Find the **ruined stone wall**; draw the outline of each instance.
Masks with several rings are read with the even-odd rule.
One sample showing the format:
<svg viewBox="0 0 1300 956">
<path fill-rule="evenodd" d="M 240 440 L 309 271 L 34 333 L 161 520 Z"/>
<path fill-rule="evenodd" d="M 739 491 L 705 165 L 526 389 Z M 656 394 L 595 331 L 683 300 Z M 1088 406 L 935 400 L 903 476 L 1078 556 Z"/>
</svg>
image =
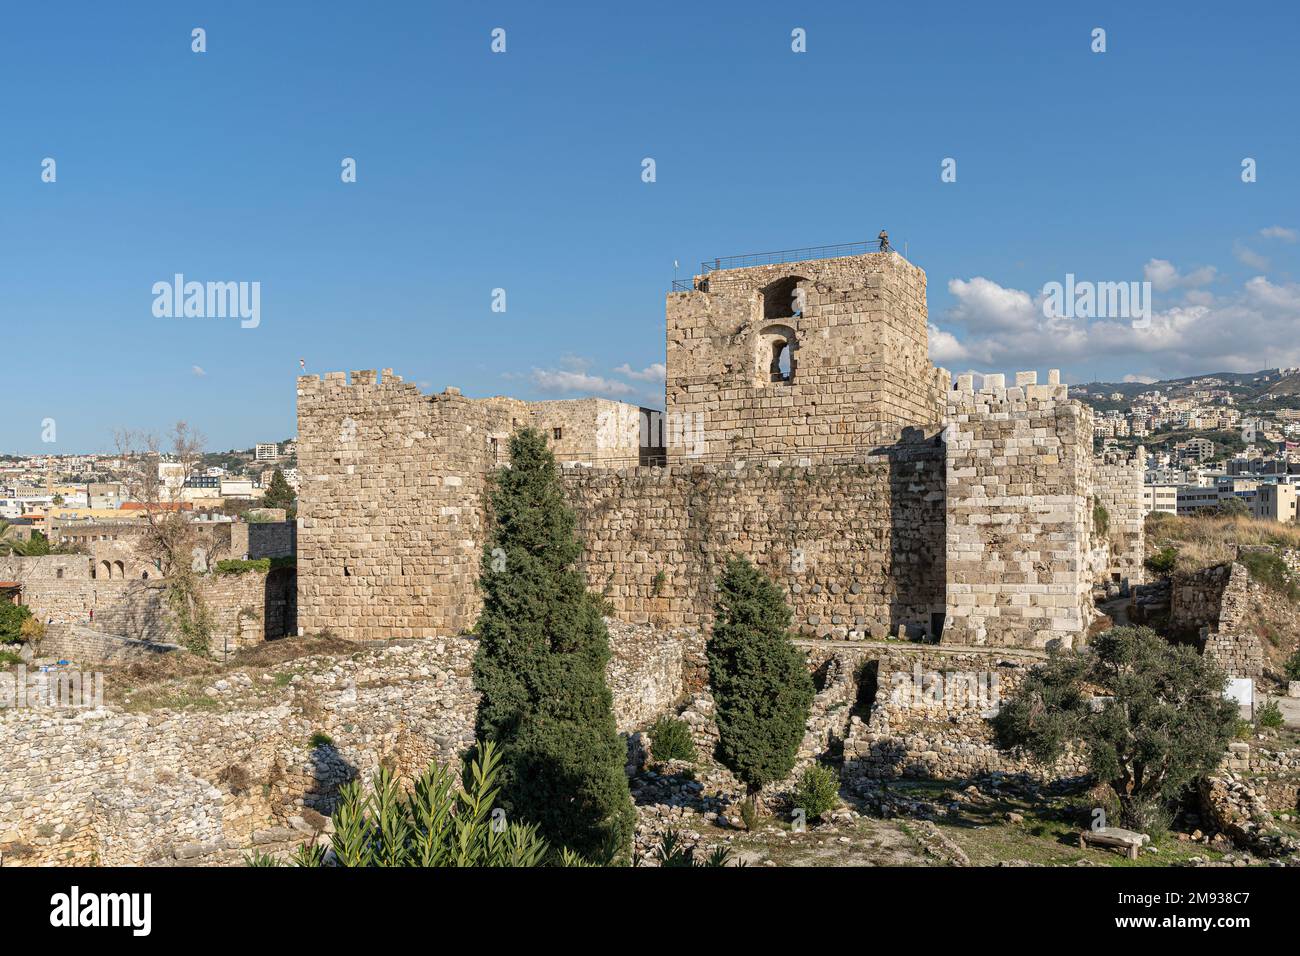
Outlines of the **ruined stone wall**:
<svg viewBox="0 0 1300 956">
<path fill-rule="evenodd" d="M 1092 468 L 1093 496 L 1095 502 L 1105 508 L 1108 521 L 1108 533 L 1102 537 L 1093 527 L 1094 546 L 1107 546 L 1107 564 L 1099 570 L 1108 582 L 1140 584 L 1145 582 L 1144 512 L 1142 494 L 1145 471 L 1145 452 L 1140 447 L 1135 455 L 1129 456 L 1109 454 L 1094 459 Z"/>
<path fill-rule="evenodd" d="M 286 635 L 293 620 L 288 612 L 288 593 L 296 587 L 292 570 L 281 569 L 273 572 L 249 571 L 234 574 L 218 573 L 200 578 L 200 594 L 210 612 L 213 628 L 209 642 L 210 652 L 218 657 Z"/>
<path fill-rule="evenodd" d="M 198 593 L 209 611 L 212 627 L 209 643 L 210 652 L 218 657 L 290 633 L 294 618 L 295 586 L 292 569 L 281 569 L 272 572 L 248 571 L 237 574 L 213 573 L 197 576 Z M 152 642 L 175 643 L 182 640 L 175 616 L 168 605 L 166 580 L 113 582 L 99 589 L 102 599 L 89 626 L 106 634 Z M 115 591 L 109 598 L 107 590 Z"/>
<path fill-rule="evenodd" d="M 297 658 L 263 671 L 232 670 L 201 690 L 205 707 L 125 712 L 114 706 L 85 711 L 0 707 L 0 853 L 4 865 L 240 864 L 248 849 L 286 849 L 311 838 L 310 811 L 331 811 L 339 785 L 358 776 L 366 780 L 384 764 L 405 781 L 434 761 L 456 762 L 472 743 L 477 699 L 470 668 L 477 643 L 465 637 L 391 642 L 350 655 Z M 644 728 L 682 697 L 673 675 L 681 675 L 683 640 L 640 627 L 612 625 L 609 679 L 619 731 Z M 0 673 L 0 700 L 13 693 L 13 673 Z M 332 741 L 312 748 L 308 741 L 319 732 Z"/>
<path fill-rule="evenodd" d="M 49 626 L 37 649 L 39 656 L 65 659 L 80 665 L 119 664 L 146 660 L 177 649 L 179 645 L 119 637 L 90 627 L 70 624 L 54 624 Z"/>
<path fill-rule="evenodd" d="M 990 718 L 1040 659 L 1022 652 L 948 648 L 900 644 L 892 647 L 865 646 L 860 649 L 826 648 L 806 643 L 812 667 L 825 675 L 826 685 L 818 695 L 824 714 L 811 720 L 801 755 L 807 759 L 842 747 L 844 757 L 843 780 L 850 789 L 865 787 L 871 781 L 909 777 L 957 780 L 992 771 L 1023 772 L 1050 780 L 1084 773 L 1083 763 L 1077 754 L 1070 754 L 1050 768 L 996 748 Z"/>
<path fill-rule="evenodd" d="M 1264 673 L 1265 662 L 1263 646 L 1258 636 L 1247 632 L 1219 632 L 1209 631 L 1203 637 L 1202 650 L 1206 657 L 1214 662 L 1230 677 L 1261 677 Z"/>
<path fill-rule="evenodd" d="M 340 636 L 358 639 L 431 636 L 471 627 L 480 605 L 475 585 L 483 535 L 483 490 L 497 454 L 490 437 L 511 431 L 509 418 L 502 419 L 501 405 L 468 400 L 452 389 L 431 397 L 386 370 L 379 381 L 373 371 L 353 372 L 350 384 L 345 373 L 300 377 L 298 386 L 300 491 L 298 544 L 299 630 L 307 633 L 329 629 Z"/>
<path fill-rule="evenodd" d="M 21 600 L 42 622 L 68 623 L 86 623 L 96 602 L 96 581 L 92 576 L 90 557 L 80 554 L 0 557 L 0 580 L 17 582 L 22 585 Z"/>
<path fill-rule="evenodd" d="M 1234 562 L 1200 569 L 1194 572 L 1175 574 L 1172 587 L 1170 610 L 1170 627 L 1185 637 L 1195 636 L 1204 627 L 1215 631 L 1234 631 L 1239 626 L 1245 611 L 1249 587 L 1249 573 L 1245 567 Z"/>
<path fill-rule="evenodd" d="M 592 589 L 608 597 L 620 619 L 677 627 L 703 627 L 711 620 L 715 582 L 730 556 L 749 557 L 783 589 L 794 613 L 794 628 L 805 635 L 845 639 L 853 632 L 883 637 L 905 626 L 914 634 L 934 628 L 944 611 L 944 507 L 942 449 L 935 436 L 917 430 L 895 444 L 846 462 L 776 467 L 766 464 L 622 469 L 566 469 L 563 477 L 585 547 L 581 564 Z"/>
<path fill-rule="evenodd" d="M 982 391 L 973 392 L 971 376 L 961 376 L 949 399 L 947 424 L 947 572 L 948 616 L 942 639 L 946 642 L 1043 648 L 1054 642 L 1069 648 L 1085 633 L 1093 614 L 1089 566 L 1092 413 L 1085 405 L 1067 399 L 1066 388 L 1053 370 L 1046 385 L 1037 385 L 1035 372 L 1019 372 L 1015 387 L 1006 388 L 1002 375 L 985 375 Z"/>
<path fill-rule="evenodd" d="M 895 254 L 868 255 L 718 271 L 697 278 L 696 291 L 667 295 L 667 414 L 670 461 L 685 457 L 725 462 L 751 455 L 813 457 L 856 452 L 902 425 L 933 424 L 941 418 L 948 377 L 929 362 L 925 272 Z M 793 374 L 789 382 L 770 381 L 771 338 L 778 333 L 793 338 Z M 791 315 L 792 297 L 797 290 L 803 314 Z"/>
<path fill-rule="evenodd" d="M 1259 637 L 1248 627 L 1246 619 L 1250 604 L 1251 581 L 1248 569 L 1244 565 L 1235 562 L 1204 568 L 1194 572 L 1177 574 L 1173 580 L 1170 611 L 1170 628 L 1184 638 L 1196 637 L 1205 656 L 1215 662 L 1231 677 L 1259 677 L 1263 675 L 1265 662 L 1263 646 Z"/>
</svg>

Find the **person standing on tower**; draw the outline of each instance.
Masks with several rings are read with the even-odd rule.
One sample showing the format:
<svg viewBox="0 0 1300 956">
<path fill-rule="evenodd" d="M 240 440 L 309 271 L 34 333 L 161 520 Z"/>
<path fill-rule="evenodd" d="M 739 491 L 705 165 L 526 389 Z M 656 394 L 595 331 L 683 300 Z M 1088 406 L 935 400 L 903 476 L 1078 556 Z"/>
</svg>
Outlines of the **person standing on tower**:
<svg viewBox="0 0 1300 956">
<path fill-rule="evenodd" d="M 878 235 L 879 249 L 882 252 L 887 252 L 892 251 L 890 246 L 888 234 L 883 228 Z"/>
</svg>

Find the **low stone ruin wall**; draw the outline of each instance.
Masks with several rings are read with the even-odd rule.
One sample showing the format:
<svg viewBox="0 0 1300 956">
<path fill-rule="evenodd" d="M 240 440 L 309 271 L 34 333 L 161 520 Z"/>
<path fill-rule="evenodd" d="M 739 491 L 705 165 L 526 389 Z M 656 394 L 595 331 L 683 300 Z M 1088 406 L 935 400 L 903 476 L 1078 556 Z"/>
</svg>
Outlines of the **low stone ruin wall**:
<svg viewBox="0 0 1300 956">
<path fill-rule="evenodd" d="M 1214 631 L 1232 631 L 1239 625 L 1246 609 L 1249 590 L 1249 573 L 1243 565 L 1234 562 L 1205 568 L 1191 573 L 1178 575 L 1173 582 L 1170 609 L 1170 627 L 1189 637 L 1197 635 L 1202 627 L 1208 627 Z"/>
<path fill-rule="evenodd" d="M 179 649 L 179 645 L 120 637 L 87 627 L 63 624 L 48 625 L 45 637 L 41 639 L 37 651 L 40 656 L 66 659 L 81 664 L 121 664 L 148 659 Z"/>
<path fill-rule="evenodd" d="M 1263 646 L 1258 636 L 1251 633 L 1227 633 L 1209 631 L 1202 636 L 1202 653 L 1231 677 L 1260 677 L 1264 675 L 1265 661 Z"/>
<path fill-rule="evenodd" d="M 858 672 L 875 683 L 875 693 L 870 705 L 860 692 L 856 711 L 850 716 L 844 742 L 844 778 L 850 786 L 880 779 L 906 778 L 965 779 L 991 771 L 1022 772 L 1049 779 L 1081 775 L 1085 771 L 1081 761 L 1073 755 L 1047 768 L 1024 756 L 998 750 L 990 719 L 1040 659 L 1005 653 L 945 653 L 927 649 L 915 651 L 900 649 L 862 660 Z"/>
<path fill-rule="evenodd" d="M 187 708 L 125 712 L 116 707 L 80 711 L 0 707 L 0 855 L 4 864 L 238 864 L 249 848 L 283 848 L 307 840 L 315 814 L 331 811 L 338 785 L 358 776 L 367 778 L 383 764 L 408 780 L 434 760 L 454 761 L 472 744 L 478 696 L 472 685 L 471 667 L 476 641 L 461 637 L 368 645 L 349 657 L 325 656 L 292 660 L 260 672 L 232 671 L 183 699 Z M 608 678 L 621 731 L 647 725 L 682 699 L 683 641 L 647 628 L 614 625 Z"/>
</svg>

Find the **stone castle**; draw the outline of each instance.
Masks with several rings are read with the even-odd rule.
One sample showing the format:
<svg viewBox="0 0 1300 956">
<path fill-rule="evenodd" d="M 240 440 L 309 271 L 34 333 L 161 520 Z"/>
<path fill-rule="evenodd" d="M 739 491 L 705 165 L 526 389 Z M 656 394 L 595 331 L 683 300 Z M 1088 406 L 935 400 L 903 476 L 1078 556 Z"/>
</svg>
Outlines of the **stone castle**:
<svg viewBox="0 0 1300 956">
<path fill-rule="evenodd" d="M 531 425 L 547 436 L 559 461 L 585 546 L 584 571 L 621 620 L 670 628 L 707 626 L 716 576 L 730 555 L 749 556 L 785 589 L 802 635 L 840 641 L 901 636 L 955 645 L 1033 648 L 1079 646 L 1095 617 L 1093 588 L 1141 582 L 1142 569 L 1141 459 L 1093 458 L 1091 409 L 1069 398 L 1058 374 L 985 375 L 977 392 L 971 375 L 953 376 L 929 362 L 925 272 L 896 253 L 884 252 L 732 268 L 708 267 L 684 290 L 667 294 L 665 411 L 600 399 L 529 402 L 508 398 L 469 399 L 453 388 L 428 396 L 387 369 L 299 377 L 298 626 L 303 633 L 329 629 L 346 638 L 430 637 L 469 629 L 479 610 L 476 582 L 486 530 L 485 489 L 494 469 L 505 462 L 511 431 Z"/>
</svg>

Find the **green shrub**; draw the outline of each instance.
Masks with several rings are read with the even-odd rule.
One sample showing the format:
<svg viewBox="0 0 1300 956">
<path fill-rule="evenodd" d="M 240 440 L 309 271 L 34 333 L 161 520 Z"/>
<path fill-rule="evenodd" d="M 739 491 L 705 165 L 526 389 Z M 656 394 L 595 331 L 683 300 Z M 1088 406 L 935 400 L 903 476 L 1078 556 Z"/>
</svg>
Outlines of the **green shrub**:
<svg viewBox="0 0 1300 956">
<path fill-rule="evenodd" d="M 322 732 L 314 732 L 309 739 L 309 749 L 316 749 L 320 747 L 332 747 L 334 742 L 330 736 Z"/>
<path fill-rule="evenodd" d="M 1292 579 L 1288 568 L 1281 556 L 1274 552 L 1250 551 L 1241 551 L 1237 560 L 1246 567 L 1252 579 L 1269 588 L 1285 596 L 1293 602 L 1300 598 L 1300 590 Z"/>
<path fill-rule="evenodd" d="M 1109 528 L 1109 515 L 1107 510 L 1102 503 L 1096 502 L 1093 508 L 1092 517 L 1094 533 L 1100 538 L 1106 538 Z"/>
<path fill-rule="evenodd" d="M 340 788 L 338 806 L 333 815 L 334 829 L 327 848 L 313 841 L 300 847 L 292 862 L 303 867 L 530 867 L 550 863 L 569 866 L 577 862 L 570 854 L 553 854 L 535 826 L 507 820 L 495 811 L 500 754 L 490 742 L 466 769 L 462 788 L 458 790 L 455 771 L 433 763 L 404 794 L 390 770 L 384 768 L 374 775 L 369 793 L 355 780 Z M 256 853 L 244 859 L 249 866 L 276 866 L 274 859 Z"/>
<path fill-rule="evenodd" d="M 24 623 L 32 618 L 31 610 L 26 606 L 13 604 L 6 600 L 0 600 L 0 643 L 19 643 L 22 639 L 21 634 Z"/>
<path fill-rule="evenodd" d="M 1166 834 L 1173 820 L 1174 814 L 1164 800 L 1154 798 L 1134 801 L 1128 809 L 1125 819 L 1129 827 L 1139 832 L 1149 835 L 1154 843 Z"/>
<path fill-rule="evenodd" d="M 803 810 L 807 821 L 815 820 L 836 807 L 839 802 L 840 777 L 834 768 L 821 764 L 814 764 L 806 769 L 801 776 L 793 794 L 792 802 L 794 807 Z"/>
<path fill-rule="evenodd" d="M 1288 680 L 1295 681 L 1300 681 L 1300 650 L 1296 650 L 1287 660 L 1284 665 L 1284 670 Z"/>
<path fill-rule="evenodd" d="M 715 847 L 703 860 L 695 858 L 695 848 L 687 846 L 676 829 L 668 829 L 661 837 L 659 843 L 652 852 L 652 857 L 664 868 L 700 868 L 723 867 L 733 864 L 731 850 L 726 847 Z M 743 861 L 738 861 L 733 865 L 744 866 Z M 637 859 L 636 864 L 641 866 L 641 861 Z"/>
<path fill-rule="evenodd" d="M 752 797 L 768 782 L 781 779 L 792 770 L 805 729 L 815 690 L 802 653 L 793 645 L 788 630 L 792 615 L 779 590 L 764 574 L 743 558 L 732 558 L 721 577 L 713 631 L 706 647 L 710 684 L 714 694 L 719 735 L 718 757 L 743 782 Z"/>
<path fill-rule="evenodd" d="M 650 730 L 651 748 L 653 759 L 657 761 L 680 760 L 694 762 L 697 758 L 697 754 L 688 724 L 683 720 L 664 715 L 657 720 Z"/>
<path fill-rule="evenodd" d="M 22 659 L 19 654 L 8 650 L 0 650 L 0 667 L 6 667 L 21 663 Z"/>
<path fill-rule="evenodd" d="M 474 631 L 479 642 L 473 666 L 474 685 L 481 695 L 477 719 L 477 738 L 498 744 L 501 753 L 502 805 L 511 816 L 535 825 L 552 846 L 572 849 L 590 861 L 630 860 L 635 815 L 625 771 L 626 745 L 617 731 L 605 670 L 610 656 L 603 601 L 590 593 L 577 563 L 582 554 L 574 516 L 546 441 L 536 429 L 523 429 L 510 438 L 510 466 L 495 473 L 491 494 L 491 533 L 484 547 L 479 580 L 484 606 Z"/>
<path fill-rule="evenodd" d="M 1258 726 L 1263 728 L 1276 729 L 1284 727 L 1284 719 L 1277 700 L 1269 699 L 1256 711 L 1255 719 Z"/>
<path fill-rule="evenodd" d="M 216 564 L 216 573 L 221 574 L 242 574 L 252 571 L 269 572 L 271 565 L 271 559 L 267 558 L 259 559 L 227 559 L 219 560 Z"/>
<path fill-rule="evenodd" d="M 296 568 L 296 557 L 292 556 L 284 557 L 252 559 L 224 559 L 217 562 L 215 568 L 217 574 L 241 574 L 254 571 L 265 573 L 282 568 Z"/>
<path fill-rule="evenodd" d="M 1177 564 L 1178 554 L 1177 549 L 1171 546 L 1167 546 L 1155 554 L 1147 557 L 1144 562 L 1146 569 L 1158 575 L 1167 575 L 1173 572 Z"/>
</svg>

